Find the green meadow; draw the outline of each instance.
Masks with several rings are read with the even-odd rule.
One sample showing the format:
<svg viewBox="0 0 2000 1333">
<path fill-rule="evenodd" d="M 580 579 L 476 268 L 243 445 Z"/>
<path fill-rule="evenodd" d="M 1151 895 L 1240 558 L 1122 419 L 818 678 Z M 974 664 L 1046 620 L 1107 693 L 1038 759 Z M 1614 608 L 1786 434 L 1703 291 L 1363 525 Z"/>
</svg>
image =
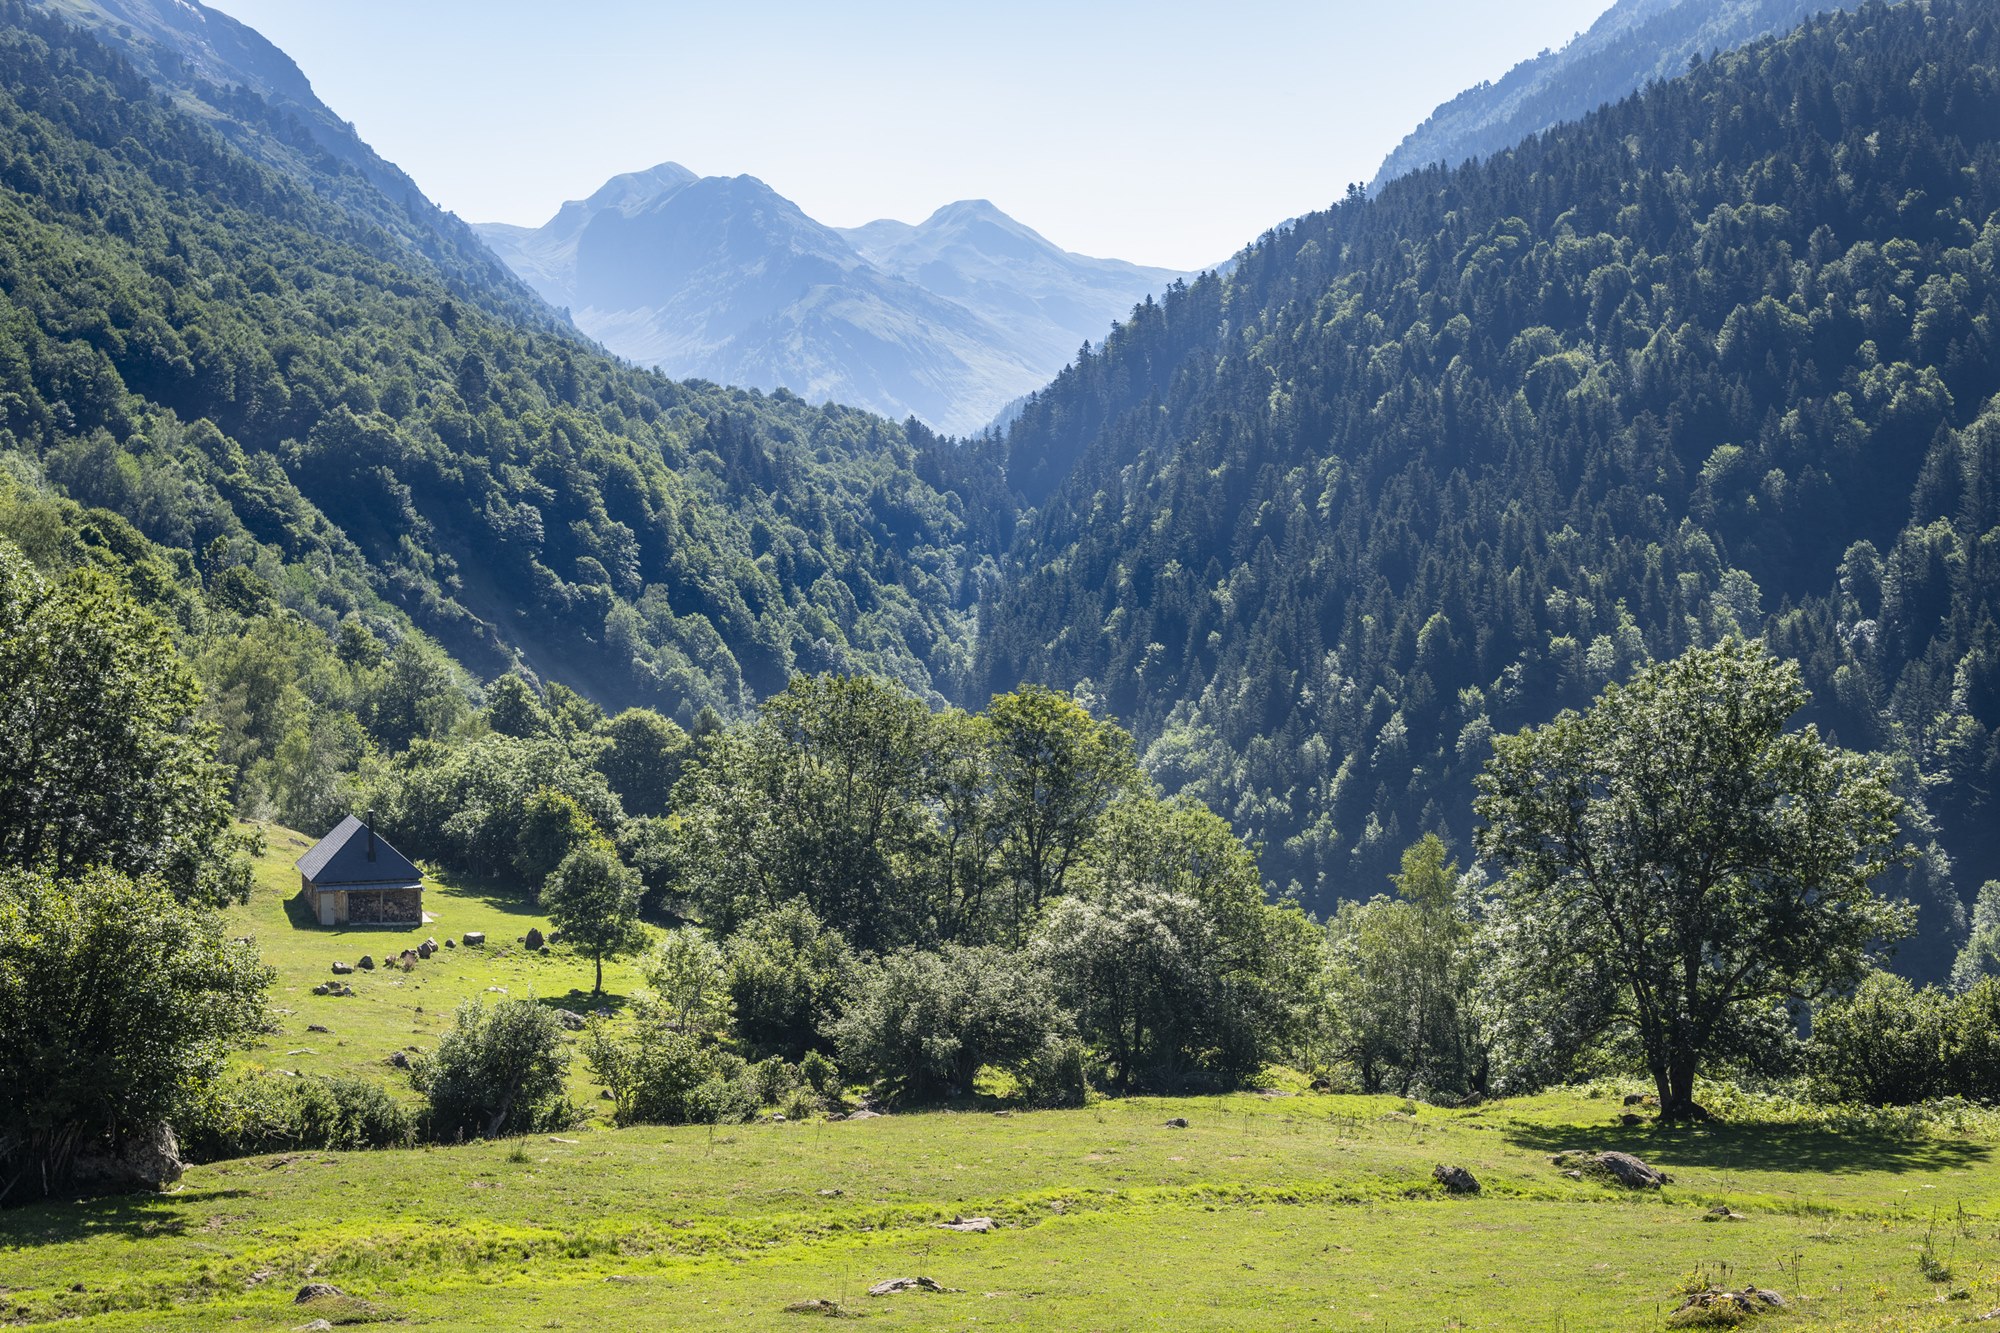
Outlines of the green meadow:
<svg viewBox="0 0 2000 1333">
<path fill-rule="evenodd" d="M 2000 1124 L 1985 1114 L 1832 1121 L 1719 1093 L 1725 1119 L 1696 1129 L 1624 1123 L 1623 1088 L 1608 1085 L 1450 1110 L 1391 1099 L 1318 1094 L 1279 1070 L 1264 1091 L 1212 1097 L 1106 1099 L 1073 1111 L 1021 1112 L 994 1100 L 870 1119 L 620 1131 L 598 1123 L 566 1134 L 399 1151 L 292 1153 L 192 1167 L 172 1194 L 41 1204 L 0 1213 L 0 1320 L 170 1331 L 418 1324 L 451 1329 L 784 1329 L 849 1315 L 883 1328 L 1167 1328 L 1650 1329 L 1664 1326 L 1686 1284 L 1760 1285 L 1787 1298 L 1774 1326 L 1910 1329 L 1958 1327 L 2000 1310 Z M 433 882 L 425 931 L 327 931 L 298 923 L 291 866 L 306 840 L 270 829 L 256 896 L 235 918 L 280 973 L 272 994 L 279 1030 L 242 1056 L 246 1066 L 366 1075 L 406 1089 L 388 1054 L 433 1043 L 460 999 L 492 993 L 576 1003 L 588 960 L 527 954 L 514 940 L 541 919 L 503 893 Z M 353 974 L 353 998 L 312 996 L 331 964 L 469 930 L 488 932 L 486 948 L 450 950 L 413 970 Z M 1673 1175 L 1665 1189 L 1645 1194 L 1566 1176 L 1550 1157 L 1579 1148 L 1629 1150 Z M 1467 1166 L 1483 1185 L 1477 1196 L 1449 1196 L 1431 1177 L 1437 1164 Z M 920 1275 L 949 1290 L 869 1296 L 872 1284 Z M 578 1060 L 572 1093 L 594 1111 L 596 1089 Z M 328 1283 L 343 1294 L 294 1304 L 305 1283 Z M 613 1004 L 634 980 L 622 966 L 606 973 Z M 959 1232 L 940 1224 L 989 1217 L 991 1232 Z"/>
</svg>

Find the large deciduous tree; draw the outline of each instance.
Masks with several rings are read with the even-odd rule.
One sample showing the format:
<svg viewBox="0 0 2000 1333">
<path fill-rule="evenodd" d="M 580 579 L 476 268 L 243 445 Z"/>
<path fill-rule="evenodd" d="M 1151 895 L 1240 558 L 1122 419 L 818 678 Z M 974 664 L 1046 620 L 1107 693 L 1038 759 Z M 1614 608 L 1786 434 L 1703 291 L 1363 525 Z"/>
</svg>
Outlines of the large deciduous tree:
<svg viewBox="0 0 2000 1333">
<path fill-rule="evenodd" d="M 1610 685 L 1589 709 L 1497 741 L 1479 781 L 1479 850 L 1506 870 L 1496 893 L 1524 993 L 1599 1031 L 1628 1024 L 1658 1089 L 1663 1118 L 1698 1117 L 1693 1081 L 1705 1062 L 1736 1050 L 1779 1006 L 1806 1002 L 1854 983 L 1870 961 L 1870 948 L 1907 930 L 1908 909 L 1877 897 L 1869 881 L 1897 861 L 1898 801 L 1882 762 L 1825 744 L 1814 729 L 1785 731 L 1787 720 L 1808 701 L 1797 666 L 1753 642 L 1733 638 L 1644 669 L 1627 686 Z"/>
<path fill-rule="evenodd" d="M 35 570 L 12 544 L 0 540 L 0 862 L 74 875 L 91 866 L 107 865 L 134 876 L 157 876 L 183 898 L 241 898 L 247 890 L 247 868 L 234 853 L 228 778 L 215 759 L 214 729 L 199 718 L 200 690 L 163 625 L 100 571 L 84 569 L 51 580 Z"/>
<path fill-rule="evenodd" d="M 572 849 L 548 876 L 541 890 L 541 904 L 567 942 L 592 956 L 595 967 L 593 994 L 603 993 L 603 959 L 617 956 L 643 944 L 645 937 L 638 921 L 642 885 L 638 873 L 621 863 L 610 844 L 598 837 Z"/>
</svg>

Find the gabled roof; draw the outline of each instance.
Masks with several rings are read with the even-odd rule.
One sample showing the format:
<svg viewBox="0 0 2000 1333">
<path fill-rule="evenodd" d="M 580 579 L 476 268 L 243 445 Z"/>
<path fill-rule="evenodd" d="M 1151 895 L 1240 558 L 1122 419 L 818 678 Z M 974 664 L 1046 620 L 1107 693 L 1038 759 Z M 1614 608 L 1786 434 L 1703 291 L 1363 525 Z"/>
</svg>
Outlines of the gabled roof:
<svg viewBox="0 0 2000 1333">
<path fill-rule="evenodd" d="M 295 865 L 305 878 L 320 886 L 343 884 L 382 884 L 407 885 L 421 883 L 421 872 L 378 833 L 371 836 L 368 825 L 351 814 L 298 860 Z M 370 859 L 371 840 L 373 855 Z"/>
</svg>

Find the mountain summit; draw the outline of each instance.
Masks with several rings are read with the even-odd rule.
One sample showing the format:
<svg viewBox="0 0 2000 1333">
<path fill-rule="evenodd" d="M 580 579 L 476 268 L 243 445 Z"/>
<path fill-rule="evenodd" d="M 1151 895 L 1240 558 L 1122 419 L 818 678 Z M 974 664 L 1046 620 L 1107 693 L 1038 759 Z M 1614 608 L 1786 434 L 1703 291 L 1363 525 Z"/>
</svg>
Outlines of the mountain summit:
<svg viewBox="0 0 2000 1333">
<path fill-rule="evenodd" d="M 1113 322 L 1182 274 L 1071 254 L 982 199 L 948 204 L 918 225 L 883 219 L 851 230 L 825 227 L 756 177 L 701 177 L 668 163 L 614 178 L 585 200 L 568 202 L 541 228 L 482 224 L 477 232 L 518 274 L 613 352 L 669 373 L 833 399 L 898 417 L 914 415 L 949 433 L 976 432 L 1012 401 L 1046 383 L 1084 341 L 1100 340 Z"/>
</svg>

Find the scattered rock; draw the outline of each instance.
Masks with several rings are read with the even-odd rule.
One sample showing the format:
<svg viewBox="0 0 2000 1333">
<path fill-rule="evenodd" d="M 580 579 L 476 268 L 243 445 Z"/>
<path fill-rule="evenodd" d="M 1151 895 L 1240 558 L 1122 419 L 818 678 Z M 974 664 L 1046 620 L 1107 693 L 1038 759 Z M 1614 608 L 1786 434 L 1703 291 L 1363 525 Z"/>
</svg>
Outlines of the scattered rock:
<svg viewBox="0 0 2000 1333">
<path fill-rule="evenodd" d="M 342 961 L 336 961 L 331 966 L 331 971 L 336 975 L 346 975 L 351 974 L 354 970 L 353 965 Z"/>
<path fill-rule="evenodd" d="M 823 1188 L 818 1191 L 819 1195 L 823 1197 L 842 1197 L 845 1193 L 844 1189 L 834 1188 Z"/>
<path fill-rule="evenodd" d="M 375 961 L 372 955 L 364 954 L 358 961 L 358 966 L 364 971 L 372 971 L 375 967 Z"/>
<path fill-rule="evenodd" d="M 1650 1094 L 1628 1094 L 1623 1099 L 1623 1105 L 1627 1107 L 1642 1106 L 1652 1106 L 1657 1105 L 1657 1098 Z"/>
<path fill-rule="evenodd" d="M 1715 1327 L 1739 1324 L 1748 1319 L 1785 1308 L 1787 1302 L 1777 1293 L 1766 1289 L 1748 1288 L 1733 1291 L 1720 1288 L 1709 1288 L 1687 1294 L 1666 1320 L 1668 1327 Z"/>
<path fill-rule="evenodd" d="M 1179 1129 L 1185 1129 L 1189 1127 L 1189 1121 L 1183 1117 L 1173 1117 L 1164 1122 L 1164 1127 Z"/>
<path fill-rule="evenodd" d="M 1721 1222 L 1746 1220 L 1745 1215 L 1735 1212 L 1726 1204 L 1718 1204 L 1703 1215 L 1703 1222 Z"/>
<path fill-rule="evenodd" d="M 335 1327 L 331 1322 L 324 1318 L 319 1318 L 293 1328 L 293 1333 L 329 1333 Z"/>
<path fill-rule="evenodd" d="M 583 1030 L 587 1026 L 587 1021 L 583 1015 L 567 1009 L 557 1010 L 557 1017 L 561 1026 L 566 1030 L 575 1031 Z"/>
<path fill-rule="evenodd" d="M 545 943 L 542 947 L 535 951 L 540 957 L 548 957 L 552 954 L 550 949 Z"/>
<path fill-rule="evenodd" d="M 1480 1192 L 1481 1187 L 1475 1176 L 1467 1169 L 1461 1166 L 1440 1164 L 1434 1168 L 1433 1178 L 1451 1194 L 1475 1194 Z"/>
<path fill-rule="evenodd" d="M 957 1290 L 945 1286 L 928 1277 L 919 1276 L 890 1279 L 871 1286 L 867 1293 L 872 1296 L 882 1296 L 916 1290 L 943 1293 Z"/>
<path fill-rule="evenodd" d="M 599 1100 L 615 1100 L 614 1096 L 608 1088 L 600 1090 Z"/>
<path fill-rule="evenodd" d="M 318 984 L 313 989 L 312 994 L 326 996 L 351 996 L 355 993 L 349 984 L 335 981 Z"/>
<path fill-rule="evenodd" d="M 469 947 L 483 946 L 487 940 L 484 932 L 467 931 L 462 935 L 462 942 Z"/>
<path fill-rule="evenodd" d="M 1581 1180 L 1583 1177 L 1583 1171 L 1576 1169 L 1569 1169 L 1561 1173 L 1567 1178 L 1573 1180 Z"/>
<path fill-rule="evenodd" d="M 864 1120 L 876 1118 L 881 1118 L 881 1113 L 865 1108 L 861 1108 L 847 1114 L 843 1119 L 852 1120 Z"/>
<path fill-rule="evenodd" d="M 937 1228 L 961 1232 L 982 1234 L 996 1230 L 996 1225 L 989 1217 L 976 1217 L 972 1218 L 955 1218 L 952 1222 L 936 1224 Z"/>
<path fill-rule="evenodd" d="M 294 1299 L 294 1304 L 306 1304 L 312 1301 L 325 1298 L 337 1298 L 345 1295 L 340 1289 L 330 1284 L 314 1282 L 301 1286 Z"/>
<path fill-rule="evenodd" d="M 330 1029 L 323 1025 L 315 1023 L 307 1025 L 306 1032 L 311 1033 L 326 1034 L 330 1035 Z"/>
<path fill-rule="evenodd" d="M 545 939 L 540 929 L 531 927 L 522 940 L 528 950 L 532 952 L 539 951 L 544 945 Z"/>
<path fill-rule="evenodd" d="M 787 1123 L 787 1117 L 782 1113 L 773 1113 L 770 1118 L 772 1124 L 780 1124 Z"/>
<path fill-rule="evenodd" d="M 448 937 L 444 942 L 443 947 L 454 949 L 458 946 L 454 938 Z"/>
<path fill-rule="evenodd" d="M 1621 1126 L 1630 1128 L 1642 1125 L 1647 1121 L 1644 1116 L 1630 1112 L 1622 1113 L 1619 1119 Z"/>
<path fill-rule="evenodd" d="M 406 1070 L 411 1067 L 408 1055 L 403 1050 L 398 1050 L 390 1055 L 387 1059 L 387 1063 L 394 1068 Z"/>
</svg>

